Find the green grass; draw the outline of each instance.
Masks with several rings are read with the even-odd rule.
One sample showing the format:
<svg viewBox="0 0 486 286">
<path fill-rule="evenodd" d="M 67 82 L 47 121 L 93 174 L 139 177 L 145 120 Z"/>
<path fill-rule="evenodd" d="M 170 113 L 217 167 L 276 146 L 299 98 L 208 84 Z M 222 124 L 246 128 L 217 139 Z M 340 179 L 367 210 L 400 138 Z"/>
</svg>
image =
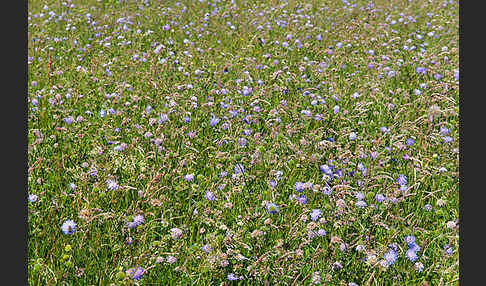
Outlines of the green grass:
<svg viewBox="0 0 486 286">
<path fill-rule="evenodd" d="M 73 1 L 67 4 L 62 1 L 29 1 L 28 38 L 28 133 L 29 193 L 39 197 L 28 205 L 28 285 L 232 285 L 310 285 L 317 270 L 323 285 L 457 285 L 459 274 L 458 252 L 459 244 L 458 226 L 448 227 L 447 222 L 459 222 L 458 136 L 459 84 L 454 75 L 458 68 L 458 2 L 443 7 L 444 1 L 375 1 L 372 7 L 361 1 L 287 1 L 219 1 L 208 5 L 208 1 Z M 417 254 L 424 271 L 418 271 L 406 257 L 405 235 L 414 235 L 421 249 Z M 292 199 L 295 182 L 312 182 L 314 190 L 303 190 L 308 202 L 304 206 Z M 333 192 L 324 195 L 323 164 L 334 165 L 334 175 L 340 169 L 344 174 L 327 182 Z M 392 242 L 398 245 L 396 262 L 386 268 L 379 265 Z M 146 270 L 140 280 L 134 282 L 125 271 L 138 265 Z M 74 234 L 64 234 L 60 227 L 69 218 L 77 224 Z M 126 226 L 138 214 L 144 215 L 144 223 L 132 229 Z M 400 173 L 407 177 L 407 191 L 400 191 L 396 179 Z M 367 207 L 356 208 L 355 192 L 362 192 Z M 267 201 L 280 206 L 277 214 L 266 213 Z M 321 219 L 311 223 L 310 214 L 314 208 L 322 211 Z M 183 236 L 176 240 L 171 237 L 171 228 L 182 228 Z M 284 172 L 274 189 L 269 185 L 278 170 Z M 233 178 L 235 164 L 242 164 L 246 171 Z M 309 231 L 326 230 L 325 236 L 309 238 Z M 106 180 L 115 180 L 120 187 L 110 191 Z M 207 189 L 215 194 L 214 202 L 204 198 Z M 253 89 L 247 97 L 240 93 L 244 85 Z M 221 120 L 215 127 L 209 125 L 213 114 Z M 386 202 L 375 202 L 377 193 L 386 196 Z M 444 244 L 453 246 L 452 256 L 445 253 Z M 205 243 L 213 248 L 207 255 L 201 248 Z M 158 123 L 160 114 L 168 114 L 167 122 Z M 229 272 L 243 279 L 229 282 Z M 368 173 L 363 175 L 357 165 L 362 162 Z M 194 179 L 188 183 L 183 176 L 194 173 Z M 426 67 L 426 74 L 420 75 L 415 68 Z M 122 151 L 113 150 L 123 142 L 127 147 Z M 409 147 L 404 144 L 409 137 L 416 142 Z M 449 144 L 442 141 L 445 135 L 453 138 Z M 168 256 L 176 257 L 176 263 L 167 263 Z M 348 138 L 351 131 L 357 134 L 355 141 Z M 66 124 L 64 118 L 73 117 L 74 123 Z M 308 117 L 301 111 L 309 110 L 313 117 Z M 441 135 L 441 126 L 451 131 Z M 431 211 L 423 210 L 426 204 L 433 206 Z M 159 54 L 153 52 L 162 43 Z M 231 118 L 229 111 L 239 111 Z M 376 254 L 376 264 L 369 261 Z M 390 77 L 387 68 L 396 72 Z M 156 264 L 157 256 L 165 261 Z"/>
</svg>

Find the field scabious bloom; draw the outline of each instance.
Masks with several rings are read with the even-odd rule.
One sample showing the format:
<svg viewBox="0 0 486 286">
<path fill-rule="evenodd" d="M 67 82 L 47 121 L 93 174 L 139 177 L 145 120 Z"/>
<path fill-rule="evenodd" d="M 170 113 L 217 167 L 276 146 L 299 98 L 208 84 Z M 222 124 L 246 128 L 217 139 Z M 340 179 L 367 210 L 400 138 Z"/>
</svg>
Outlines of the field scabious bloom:
<svg viewBox="0 0 486 286">
<path fill-rule="evenodd" d="M 73 221 L 69 219 L 62 224 L 61 229 L 65 234 L 73 234 L 75 232 L 76 228 L 76 223 Z"/>
<path fill-rule="evenodd" d="M 386 254 L 385 252 L 384 258 L 385 260 L 387 265 L 389 266 L 395 263 L 397 259 L 397 254 L 395 250 L 391 249 L 390 248 Z"/>
<path fill-rule="evenodd" d="M 404 239 L 407 244 L 409 247 L 414 244 L 415 244 L 416 239 L 415 238 L 413 235 L 406 235 Z"/>
<path fill-rule="evenodd" d="M 212 250 L 211 246 L 207 244 L 205 244 L 204 246 L 203 244 L 202 250 L 207 254 Z"/>
<path fill-rule="evenodd" d="M 417 272 L 422 272 L 424 268 L 424 267 L 423 263 L 419 262 L 416 262 L 414 265 L 415 268 Z"/>
<path fill-rule="evenodd" d="M 244 173 L 245 171 L 245 169 L 243 165 L 241 164 L 236 164 L 234 168 L 234 172 L 235 174 Z"/>
<path fill-rule="evenodd" d="M 317 232 L 317 234 L 321 237 L 325 236 L 326 235 L 326 231 L 323 229 L 319 229 Z"/>
<path fill-rule="evenodd" d="M 177 240 L 178 239 L 182 236 L 183 232 L 181 229 L 177 228 L 173 228 L 169 231 L 171 231 L 171 235 L 173 239 Z"/>
<path fill-rule="evenodd" d="M 267 212 L 271 214 L 276 214 L 278 212 L 279 208 L 277 205 L 272 202 L 271 202 L 267 204 L 266 207 Z"/>
<path fill-rule="evenodd" d="M 136 281 L 142 278 L 143 275 L 145 271 L 143 268 L 139 267 L 135 267 L 127 270 L 127 275 L 132 279 Z"/>
<path fill-rule="evenodd" d="M 386 198 L 383 194 L 376 194 L 375 199 L 375 200 L 380 203 L 384 201 Z"/>
<path fill-rule="evenodd" d="M 112 191 L 114 191 L 118 189 L 119 187 L 118 183 L 114 180 L 109 179 L 109 180 L 106 181 L 107 185 L 107 188 Z"/>
<path fill-rule="evenodd" d="M 405 255 L 411 262 L 414 262 L 418 257 L 415 250 L 413 249 L 408 249 Z"/>
<path fill-rule="evenodd" d="M 355 204 L 355 206 L 359 208 L 363 208 L 367 206 L 367 203 L 366 202 L 362 200 L 358 200 Z"/>
<path fill-rule="evenodd" d="M 184 174 L 184 179 L 187 181 L 192 181 L 194 178 L 194 174 L 186 174 L 185 176 Z"/>
<path fill-rule="evenodd" d="M 214 116 L 216 115 L 212 114 L 212 118 L 211 118 L 209 123 L 211 127 L 213 127 L 219 123 L 220 119 Z"/>
<path fill-rule="evenodd" d="M 38 197 L 37 195 L 33 194 L 32 194 L 28 196 L 28 201 L 34 203 L 32 202 L 36 202 Z"/>
<path fill-rule="evenodd" d="M 238 276 L 237 278 L 233 273 L 229 273 L 227 276 L 227 277 L 229 281 L 233 281 L 238 280 Z"/>
<path fill-rule="evenodd" d="M 206 199 L 210 201 L 214 201 L 215 197 L 213 192 L 209 191 L 206 191 L 205 196 Z"/>
<path fill-rule="evenodd" d="M 127 226 L 129 227 L 127 228 L 134 228 L 138 226 L 143 223 L 144 223 L 144 216 L 142 215 L 137 215 L 133 218 L 132 222 L 129 222 Z"/>
<path fill-rule="evenodd" d="M 311 220 L 316 221 L 321 216 L 322 212 L 320 209 L 313 209 L 310 215 L 311 216 Z"/>
<path fill-rule="evenodd" d="M 305 185 L 301 182 L 296 182 L 294 186 L 295 191 L 300 192 L 302 192 L 304 189 L 303 185 Z"/>
</svg>

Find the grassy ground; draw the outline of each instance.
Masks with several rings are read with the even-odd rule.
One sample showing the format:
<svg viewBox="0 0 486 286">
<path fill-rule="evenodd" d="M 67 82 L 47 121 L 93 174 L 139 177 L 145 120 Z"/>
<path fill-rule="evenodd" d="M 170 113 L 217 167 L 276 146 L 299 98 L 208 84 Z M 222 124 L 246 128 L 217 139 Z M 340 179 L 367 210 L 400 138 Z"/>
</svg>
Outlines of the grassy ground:
<svg viewBox="0 0 486 286">
<path fill-rule="evenodd" d="M 28 139 L 29 186 L 28 277 L 30 285 L 258 285 L 458 285 L 458 271 L 458 133 L 459 92 L 458 69 L 458 3 L 454 1 L 178 1 L 28 1 Z M 71 219 L 74 225 L 62 224 Z"/>
</svg>

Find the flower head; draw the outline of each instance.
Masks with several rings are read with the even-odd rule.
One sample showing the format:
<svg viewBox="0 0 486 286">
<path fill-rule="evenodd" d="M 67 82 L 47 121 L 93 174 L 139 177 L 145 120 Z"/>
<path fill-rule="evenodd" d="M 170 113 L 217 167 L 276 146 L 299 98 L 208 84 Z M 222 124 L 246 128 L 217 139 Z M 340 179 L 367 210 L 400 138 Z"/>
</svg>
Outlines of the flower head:
<svg viewBox="0 0 486 286">
<path fill-rule="evenodd" d="M 396 180 L 397 183 L 402 186 L 407 184 L 407 177 L 402 174 L 399 174 L 397 179 Z"/>
<path fill-rule="evenodd" d="M 242 164 L 238 164 L 236 165 L 235 165 L 234 169 L 234 173 L 236 174 L 245 172 L 245 169 L 243 165 Z"/>
<path fill-rule="evenodd" d="M 69 219 L 62 224 L 61 229 L 65 234 L 73 234 L 75 232 L 76 228 L 76 223 L 73 221 Z"/>
<path fill-rule="evenodd" d="M 209 124 L 210 124 L 211 128 L 212 127 L 219 123 L 220 119 L 214 116 L 214 114 L 213 114 Z"/>
<path fill-rule="evenodd" d="M 375 200 L 378 202 L 382 202 L 387 198 L 382 194 L 378 194 L 375 196 Z"/>
<path fill-rule="evenodd" d="M 227 277 L 229 281 L 233 281 L 238 280 L 238 276 L 237 278 L 233 273 L 229 273 L 227 276 Z"/>
<path fill-rule="evenodd" d="M 294 186 L 295 191 L 302 192 L 304 188 L 303 187 L 303 183 L 301 182 L 296 182 Z"/>
<path fill-rule="evenodd" d="M 206 254 L 210 252 L 212 249 L 210 245 L 206 244 L 202 247 L 202 249 Z"/>
<path fill-rule="evenodd" d="M 418 257 L 415 251 L 413 250 L 415 249 L 408 249 L 405 255 L 411 262 L 414 262 Z"/>
<path fill-rule="evenodd" d="M 355 206 L 359 208 L 363 208 L 367 206 L 367 203 L 366 202 L 362 200 L 358 200 L 355 204 Z"/>
<path fill-rule="evenodd" d="M 36 202 L 38 198 L 38 196 L 34 194 L 32 194 L 28 196 L 28 201 L 34 203 L 32 202 Z"/>
<path fill-rule="evenodd" d="M 145 270 L 143 268 L 139 267 L 135 267 L 130 269 L 126 272 L 129 277 L 135 281 L 140 279 L 143 275 Z"/>
<path fill-rule="evenodd" d="M 322 212 L 320 209 L 313 209 L 310 215 L 311 216 L 311 220 L 316 221 L 321 216 Z"/>
<path fill-rule="evenodd" d="M 413 235 L 406 235 L 404 239 L 407 244 L 409 247 L 414 244 L 415 244 L 416 239 L 415 238 Z"/>
<path fill-rule="evenodd" d="M 387 253 L 384 256 L 385 262 L 386 260 L 386 265 L 390 266 L 391 265 L 395 263 L 397 258 L 397 254 L 395 250 L 391 249 L 389 249 Z"/>
<path fill-rule="evenodd" d="M 424 268 L 424 267 L 423 263 L 419 262 L 416 262 L 414 265 L 415 268 L 417 272 L 422 272 Z"/>
<path fill-rule="evenodd" d="M 118 183 L 114 180 L 109 179 L 109 180 L 106 181 L 107 185 L 107 188 L 112 191 L 114 191 L 118 189 L 119 187 Z"/>
<path fill-rule="evenodd" d="M 209 191 L 206 191 L 205 196 L 206 199 L 210 201 L 214 201 L 215 197 L 213 192 Z"/>
<path fill-rule="evenodd" d="M 181 237 L 183 233 L 181 229 L 177 228 L 173 228 L 169 231 L 171 231 L 171 236 L 174 238 L 172 239 L 177 239 Z"/>
<path fill-rule="evenodd" d="M 301 203 L 302 204 L 307 204 L 307 200 L 308 201 L 306 196 L 305 195 L 301 195 L 296 198 L 297 202 Z"/>
<path fill-rule="evenodd" d="M 186 174 L 185 176 L 184 174 L 184 179 L 187 181 L 192 181 L 194 177 L 194 174 Z"/>
<path fill-rule="evenodd" d="M 266 207 L 267 212 L 271 214 L 276 214 L 278 211 L 279 207 L 275 204 L 272 202 L 271 202 L 267 204 Z"/>
<path fill-rule="evenodd" d="M 172 264 L 176 262 L 177 261 L 176 257 L 172 256 L 168 256 L 167 258 L 167 262 L 170 264 Z"/>
</svg>

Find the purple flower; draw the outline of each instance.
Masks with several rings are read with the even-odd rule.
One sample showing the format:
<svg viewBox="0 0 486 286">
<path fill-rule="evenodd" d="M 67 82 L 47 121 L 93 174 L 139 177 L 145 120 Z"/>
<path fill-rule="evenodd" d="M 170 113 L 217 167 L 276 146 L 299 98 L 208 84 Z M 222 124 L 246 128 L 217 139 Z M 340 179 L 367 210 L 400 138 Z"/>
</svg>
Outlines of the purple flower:
<svg viewBox="0 0 486 286">
<path fill-rule="evenodd" d="M 300 192 L 302 192 L 304 189 L 303 185 L 305 185 L 301 182 L 296 182 L 294 186 L 295 191 Z"/>
<path fill-rule="evenodd" d="M 206 191 L 205 196 L 206 199 L 210 201 L 214 201 L 215 197 L 213 192 L 209 191 Z"/>
<path fill-rule="evenodd" d="M 241 164 L 236 164 L 234 168 L 234 173 L 237 174 L 245 172 L 245 169 L 243 165 Z"/>
<path fill-rule="evenodd" d="M 271 202 L 267 204 L 266 207 L 267 212 L 271 214 L 276 214 L 278 211 L 279 207 L 275 204 L 272 202 Z"/>
<path fill-rule="evenodd" d="M 447 244 L 444 246 L 445 253 L 450 256 L 451 255 L 453 254 L 453 247 Z"/>
<path fill-rule="evenodd" d="M 112 191 L 114 191 L 118 189 L 119 187 L 118 183 L 114 180 L 109 179 L 105 182 L 107 183 L 107 188 Z"/>
<path fill-rule="evenodd" d="M 450 131 L 451 130 L 445 127 L 441 127 L 439 132 L 441 136 L 442 135 L 447 135 Z"/>
<path fill-rule="evenodd" d="M 186 174 L 185 176 L 184 174 L 184 179 L 187 181 L 192 181 L 194 178 L 194 174 Z"/>
<path fill-rule="evenodd" d="M 214 126 L 221 120 L 213 115 L 215 114 L 212 114 L 212 117 L 209 124 L 213 127 Z"/>
<path fill-rule="evenodd" d="M 304 205 L 305 204 L 307 204 L 307 197 L 305 195 L 301 195 L 297 197 L 296 200 L 300 203 Z"/>
<path fill-rule="evenodd" d="M 406 143 L 407 146 L 410 146 L 414 144 L 415 142 L 413 139 L 409 138 L 408 138 L 405 143 Z"/>
<path fill-rule="evenodd" d="M 416 252 L 419 252 L 421 249 L 419 245 L 418 246 L 415 242 L 413 243 L 407 246 L 409 246 L 409 249 L 411 249 Z"/>
<path fill-rule="evenodd" d="M 407 184 L 407 177 L 402 174 L 399 174 L 397 179 L 396 180 L 397 183 L 402 186 Z"/>
<path fill-rule="evenodd" d="M 166 114 L 162 114 L 159 116 L 158 123 L 161 124 L 165 122 L 168 121 L 168 115 Z"/>
<path fill-rule="evenodd" d="M 418 74 L 423 74 L 421 75 L 425 74 L 426 70 L 426 68 L 422 67 L 418 67 L 417 66 L 416 71 Z"/>
<path fill-rule="evenodd" d="M 229 273 L 227 276 L 227 277 L 229 281 L 234 281 L 239 279 L 232 273 Z"/>
<path fill-rule="evenodd" d="M 355 206 L 359 208 L 363 208 L 367 206 L 367 203 L 366 202 L 362 200 L 358 200 L 355 204 Z"/>
<path fill-rule="evenodd" d="M 140 279 L 143 275 L 145 271 L 143 268 L 139 267 L 135 267 L 130 269 L 126 272 L 129 277 L 135 281 Z"/>
<path fill-rule="evenodd" d="M 324 237 L 322 236 L 326 235 L 326 231 L 323 229 L 319 229 L 317 232 L 317 233 L 320 237 Z"/>
<path fill-rule="evenodd" d="M 73 221 L 69 219 L 62 224 L 61 229 L 65 234 L 73 234 L 75 232 L 76 228 L 76 223 Z"/>
<path fill-rule="evenodd" d="M 333 107 L 333 111 L 335 115 L 336 114 L 339 112 L 340 108 L 341 107 L 337 105 Z"/>
<path fill-rule="evenodd" d="M 442 75 L 438 73 L 434 75 L 434 79 L 436 80 L 440 80 L 442 77 Z"/>
<path fill-rule="evenodd" d="M 414 266 L 417 271 L 418 272 L 422 272 L 424 268 L 424 267 L 423 263 L 419 262 L 416 262 L 414 265 Z"/>
<path fill-rule="evenodd" d="M 64 118 L 64 122 L 70 125 L 72 124 L 74 120 L 73 117 L 67 117 L 69 118 Z"/>
<path fill-rule="evenodd" d="M 375 200 L 380 203 L 383 202 L 386 198 L 385 196 L 381 194 L 377 194 L 375 197 Z"/>
<path fill-rule="evenodd" d="M 404 239 L 407 244 L 409 247 L 414 244 L 416 240 L 414 236 L 412 235 L 406 235 Z"/>
<path fill-rule="evenodd" d="M 176 262 L 177 261 L 176 257 L 172 256 L 168 256 L 167 258 L 167 262 L 170 264 L 172 264 Z"/>
<path fill-rule="evenodd" d="M 316 221 L 321 216 L 322 212 L 320 209 L 313 209 L 310 215 L 311 216 L 311 220 Z"/>
<path fill-rule="evenodd" d="M 247 96 L 252 92 L 252 88 L 248 88 L 247 86 L 244 86 L 242 90 L 242 92 L 243 96 Z"/>
<path fill-rule="evenodd" d="M 136 227 L 144 222 L 144 218 L 143 215 L 137 215 L 133 218 L 132 222 L 130 222 L 127 224 L 128 228 L 132 228 L 130 229 L 136 228 Z"/>
<path fill-rule="evenodd" d="M 355 198 L 359 200 L 363 200 L 364 198 L 364 194 L 361 192 L 356 192 L 355 194 Z"/>
<path fill-rule="evenodd" d="M 133 218 L 133 222 L 134 222 L 138 225 L 142 224 L 144 221 L 144 216 L 142 215 L 137 215 Z"/>
<path fill-rule="evenodd" d="M 397 254 L 393 249 L 389 249 L 387 253 L 384 255 L 384 259 L 385 259 L 387 265 L 389 266 L 395 263 L 397 258 Z"/>
<path fill-rule="evenodd" d="M 126 143 L 121 143 L 121 144 L 114 147 L 114 151 L 122 151 L 126 149 L 128 147 Z"/>
<path fill-rule="evenodd" d="M 32 194 L 28 196 L 28 201 L 31 202 L 36 202 L 38 198 L 38 196 L 34 194 Z"/>
<path fill-rule="evenodd" d="M 238 139 L 238 144 L 243 147 L 244 146 L 246 145 L 247 141 L 244 137 Z"/>
<path fill-rule="evenodd" d="M 355 132 L 351 132 L 349 135 L 349 139 L 352 140 L 354 140 L 358 137 L 357 136 Z"/>
<path fill-rule="evenodd" d="M 276 181 L 272 179 L 272 181 L 271 179 L 269 183 L 272 188 L 275 188 L 277 184 L 277 182 Z"/>
<path fill-rule="evenodd" d="M 414 262 L 418 257 L 416 253 L 413 249 L 408 249 L 405 255 L 411 262 Z"/>
<path fill-rule="evenodd" d="M 203 251 L 207 254 L 212 250 L 211 246 L 207 244 L 205 244 L 202 248 Z"/>
<path fill-rule="evenodd" d="M 332 176 L 332 171 L 330 167 L 326 164 L 322 164 L 324 165 L 320 165 L 320 168 L 321 172 L 322 172 L 330 176 Z"/>
<path fill-rule="evenodd" d="M 453 138 L 449 136 L 446 136 L 442 138 L 445 143 L 449 143 L 453 141 Z"/>
</svg>

